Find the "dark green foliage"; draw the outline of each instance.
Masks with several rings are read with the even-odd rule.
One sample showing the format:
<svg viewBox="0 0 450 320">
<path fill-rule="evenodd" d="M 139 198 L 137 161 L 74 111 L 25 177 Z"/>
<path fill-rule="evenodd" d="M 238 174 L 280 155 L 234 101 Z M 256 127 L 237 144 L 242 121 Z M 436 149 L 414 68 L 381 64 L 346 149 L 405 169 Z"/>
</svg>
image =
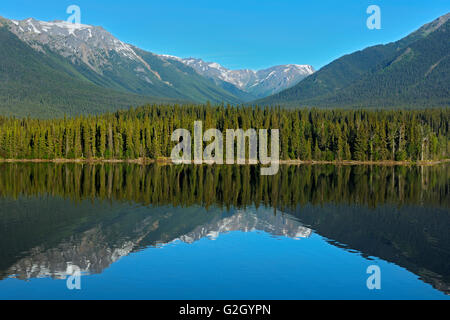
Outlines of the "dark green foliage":
<svg viewBox="0 0 450 320">
<path fill-rule="evenodd" d="M 204 130 L 216 128 L 225 133 L 226 129 L 280 129 L 281 159 L 320 160 L 324 161 L 347 160 L 373 161 L 386 160 L 427 160 L 448 158 L 450 144 L 449 129 L 450 109 L 413 110 L 409 111 L 322 110 L 233 107 L 202 105 L 167 106 L 159 105 L 150 105 L 144 107 L 97 116 L 85 116 L 48 120 L 5 118 L 0 117 L 0 158 L 15 159 L 57 159 L 61 158 L 76 159 L 80 158 L 129 159 L 170 157 L 172 148 L 177 144 L 171 141 L 172 132 L 178 128 L 188 129 L 192 134 L 194 121 L 203 121 Z"/>
</svg>

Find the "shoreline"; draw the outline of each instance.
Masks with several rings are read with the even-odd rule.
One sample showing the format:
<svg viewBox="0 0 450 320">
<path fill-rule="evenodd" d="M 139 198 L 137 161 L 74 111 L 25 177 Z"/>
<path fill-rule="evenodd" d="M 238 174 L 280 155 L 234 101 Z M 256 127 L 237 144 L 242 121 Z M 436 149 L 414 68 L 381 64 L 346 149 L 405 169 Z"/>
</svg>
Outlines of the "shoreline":
<svg viewBox="0 0 450 320">
<path fill-rule="evenodd" d="M 444 159 L 442 160 L 407 161 L 395 161 L 391 160 L 373 161 L 342 160 L 338 161 L 327 161 L 305 160 L 281 160 L 277 162 L 281 165 L 372 165 L 395 166 L 410 166 L 414 165 L 419 166 L 430 166 L 442 164 L 450 162 L 450 159 Z M 112 164 L 117 163 L 127 163 L 143 165 L 154 164 L 168 165 L 175 164 L 169 159 L 164 158 L 158 159 L 149 159 L 145 158 L 131 159 L 55 159 L 0 159 L 0 163 L 63 163 L 86 164 L 91 164 L 108 163 Z M 204 160 L 204 165 L 212 165 L 215 163 L 209 163 Z M 183 163 L 184 164 L 193 164 L 194 161 Z M 222 166 L 227 164 L 218 164 Z"/>
</svg>

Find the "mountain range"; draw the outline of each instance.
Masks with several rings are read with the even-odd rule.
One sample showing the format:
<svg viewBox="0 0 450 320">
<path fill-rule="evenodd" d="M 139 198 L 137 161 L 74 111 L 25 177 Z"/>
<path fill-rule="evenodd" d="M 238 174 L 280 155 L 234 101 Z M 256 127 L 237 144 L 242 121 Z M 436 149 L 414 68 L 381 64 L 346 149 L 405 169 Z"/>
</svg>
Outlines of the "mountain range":
<svg viewBox="0 0 450 320">
<path fill-rule="evenodd" d="M 200 74 L 212 80 L 221 87 L 224 83 L 233 85 L 248 94 L 242 98 L 245 100 L 260 98 L 268 96 L 293 86 L 308 76 L 314 73 L 314 68 L 309 65 L 298 65 L 292 64 L 276 66 L 267 69 L 256 71 L 247 69 L 241 70 L 230 70 L 217 63 L 211 62 L 206 62 L 200 59 L 192 58 L 182 59 L 177 57 L 165 55 L 160 55 L 168 60 L 174 60 L 179 61 L 191 67 Z"/>
<path fill-rule="evenodd" d="M 238 104 L 275 93 L 295 84 L 313 72 L 312 66 L 278 66 L 264 71 L 252 71 L 248 70 L 236 71 L 227 70 L 215 63 L 207 63 L 197 59 L 182 59 L 152 53 L 123 42 L 101 27 L 70 23 L 63 21 L 45 22 L 30 18 L 22 21 L 11 20 L 0 18 L 0 113 L 8 115 L 53 115 L 58 114 L 97 113 L 149 102 L 160 102 L 225 103 Z"/>
<path fill-rule="evenodd" d="M 400 40 L 395 42 L 370 47 L 339 58 L 317 71 L 310 65 L 287 64 L 257 71 L 251 70 L 230 70 L 215 62 L 208 62 L 195 58 L 182 58 L 152 53 L 123 42 L 101 27 L 70 23 L 63 21 L 43 22 L 31 18 L 21 21 L 0 18 L 0 115 L 13 116 L 28 116 L 46 118 L 66 115 L 95 114 L 150 103 L 212 103 L 274 105 L 293 107 L 423 107 L 446 106 L 450 105 L 449 73 L 450 59 L 449 12 Z"/>
<path fill-rule="evenodd" d="M 450 100 L 450 12 L 429 23 L 401 40 L 384 45 L 373 46 L 342 57 L 332 62 L 291 88 L 256 102 L 263 105 L 272 105 L 276 104 L 292 106 L 343 107 L 416 107 L 450 106 Z"/>
</svg>

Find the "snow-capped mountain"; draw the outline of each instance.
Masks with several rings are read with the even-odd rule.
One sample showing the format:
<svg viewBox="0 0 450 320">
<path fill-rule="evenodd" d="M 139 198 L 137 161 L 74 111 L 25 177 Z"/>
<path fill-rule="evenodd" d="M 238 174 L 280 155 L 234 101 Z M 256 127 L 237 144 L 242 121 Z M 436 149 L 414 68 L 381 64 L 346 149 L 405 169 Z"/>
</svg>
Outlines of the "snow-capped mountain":
<svg viewBox="0 0 450 320">
<path fill-rule="evenodd" d="M 28 97 L 37 97 L 35 101 L 14 102 L 14 108 L 30 109 L 37 113 L 46 112 L 45 108 L 52 108 L 66 114 L 68 110 L 61 103 L 61 94 L 56 92 L 67 92 L 64 103 L 71 106 L 70 111 L 79 109 L 88 110 L 92 109 L 103 110 L 100 101 L 108 101 L 104 107 L 105 111 L 111 111 L 111 97 L 120 95 L 120 107 L 128 107 L 131 101 L 157 102 L 167 100 L 171 101 L 204 103 L 204 102 L 237 104 L 254 100 L 280 91 L 294 85 L 314 71 L 311 66 L 295 65 L 278 66 L 259 71 L 245 70 L 229 70 L 216 63 L 209 63 L 193 58 L 185 59 L 152 53 L 123 42 L 101 27 L 81 24 L 74 24 L 64 21 L 45 22 L 31 18 L 19 21 L 0 18 L 0 25 L 7 25 L 2 31 L 5 35 L 0 38 L 0 46 L 16 49 L 0 52 L 0 58 L 8 62 L 8 69 L 4 70 L 6 79 L 17 73 L 16 70 L 28 70 L 27 79 L 38 79 L 31 83 L 18 77 L 13 84 L 9 79 L 9 85 L 24 93 Z M 41 96 L 48 97 L 45 106 L 40 101 Z M 83 94 L 76 94 L 74 88 L 78 88 Z M 10 93 L 2 93 L 0 85 L 0 97 Z M 47 82 L 41 79 L 52 79 Z M 11 56 L 11 52 L 15 52 L 15 56 Z"/>
<path fill-rule="evenodd" d="M 34 50 L 42 54 L 38 62 L 42 62 L 53 67 L 63 68 L 62 73 L 69 74 L 78 80 L 84 80 L 101 87 L 127 93 L 137 94 L 148 98 L 147 102 L 155 102 L 162 98 L 176 99 L 177 101 L 202 103 L 208 101 L 215 103 L 225 102 L 234 104 L 242 102 L 242 99 L 231 92 L 222 88 L 209 79 L 200 75 L 191 68 L 177 61 L 168 61 L 152 53 L 123 42 L 101 27 L 70 23 L 62 21 L 45 22 L 30 18 L 22 21 L 11 20 L 0 18 L 0 24 L 5 23 L 10 31 L 21 41 L 25 43 Z M 29 96 L 43 95 L 48 96 L 53 92 L 37 92 Z M 40 66 L 34 66 L 32 70 L 44 69 Z M 55 55 L 58 62 L 56 67 L 54 63 Z M 22 49 L 22 45 L 14 44 Z M 76 101 L 70 104 L 76 105 Z"/>
<path fill-rule="evenodd" d="M 167 55 L 160 56 L 168 60 L 177 60 L 191 67 L 200 74 L 216 81 L 224 81 L 232 84 L 241 90 L 251 94 L 255 97 L 258 98 L 277 93 L 295 85 L 308 76 L 314 73 L 314 68 L 309 65 L 302 65 L 292 64 L 275 66 L 267 69 L 256 71 L 247 69 L 241 70 L 230 70 L 215 62 L 206 62 L 200 59 L 192 58 L 183 59 L 178 57 Z"/>
<path fill-rule="evenodd" d="M 101 27 L 79 24 L 75 24 L 64 21 L 43 22 L 30 18 L 22 21 L 10 20 L 12 24 L 11 30 L 21 39 L 39 51 L 45 52 L 45 47 L 70 59 L 73 63 L 82 62 L 91 69 L 99 74 L 103 74 L 114 67 L 115 61 L 113 61 L 114 53 L 119 58 L 124 59 L 124 61 L 117 61 L 117 64 L 129 63 L 135 65 L 134 71 L 145 82 L 152 83 L 151 78 L 155 77 L 159 80 L 162 80 L 160 75 L 152 69 L 148 63 L 139 55 L 135 51 L 132 46 L 121 41 L 105 30 Z M 171 86 L 169 82 L 163 81 L 166 85 Z"/>
</svg>

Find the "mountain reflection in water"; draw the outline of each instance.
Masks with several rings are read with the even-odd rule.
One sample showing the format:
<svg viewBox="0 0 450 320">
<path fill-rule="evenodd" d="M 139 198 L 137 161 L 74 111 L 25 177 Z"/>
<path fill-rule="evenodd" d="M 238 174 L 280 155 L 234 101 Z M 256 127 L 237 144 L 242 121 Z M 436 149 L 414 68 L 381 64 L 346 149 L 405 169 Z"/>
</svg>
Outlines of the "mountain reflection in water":
<svg viewBox="0 0 450 320">
<path fill-rule="evenodd" d="M 176 166 L 112 164 L 87 165 L 73 164 L 0 164 L 0 279 L 11 277 L 22 279 L 49 277 L 64 279 L 71 264 L 76 265 L 86 274 L 101 273 L 120 258 L 149 247 L 156 247 L 179 241 L 193 243 L 204 238 L 215 239 L 224 233 L 261 231 L 277 237 L 307 238 L 316 233 L 327 239 L 330 244 L 353 251 L 367 258 L 376 257 L 396 264 L 414 273 L 423 281 L 446 294 L 450 293 L 450 231 L 449 165 L 427 167 L 347 166 L 281 166 L 279 175 L 271 177 L 260 176 L 258 168 L 251 166 Z"/>
<path fill-rule="evenodd" d="M 249 232 L 256 231 L 264 231 L 276 236 L 283 236 L 297 239 L 309 237 L 312 231 L 301 224 L 293 218 L 280 213 L 274 216 L 273 211 L 265 209 L 229 212 L 223 215 L 219 209 L 206 210 L 201 207 L 196 206 L 188 208 L 160 207 L 155 209 L 142 207 L 135 207 L 130 210 L 120 205 L 109 208 L 101 204 L 89 204 L 97 213 L 104 209 L 105 217 L 98 225 L 82 229 L 54 247 L 41 246 L 32 248 L 25 256 L 8 268 L 4 275 L 22 279 L 49 277 L 63 279 L 67 277 L 67 271 L 70 265 L 75 265 L 81 268 L 81 272 L 86 274 L 99 273 L 116 261 L 132 252 L 148 247 L 164 245 L 179 240 L 186 243 L 192 243 L 206 237 L 212 240 L 217 239 L 220 234 L 235 231 Z M 60 199 L 56 200 L 52 199 L 52 202 L 59 203 L 61 210 L 68 205 L 65 201 Z M 108 217 L 110 208 L 116 211 L 119 207 L 119 212 Z M 159 233 L 159 227 L 165 228 L 158 238 L 154 233 Z M 202 225 L 196 225 L 197 220 Z M 183 232 L 192 229 L 187 234 Z M 131 226 L 129 221 L 133 221 Z"/>
</svg>

